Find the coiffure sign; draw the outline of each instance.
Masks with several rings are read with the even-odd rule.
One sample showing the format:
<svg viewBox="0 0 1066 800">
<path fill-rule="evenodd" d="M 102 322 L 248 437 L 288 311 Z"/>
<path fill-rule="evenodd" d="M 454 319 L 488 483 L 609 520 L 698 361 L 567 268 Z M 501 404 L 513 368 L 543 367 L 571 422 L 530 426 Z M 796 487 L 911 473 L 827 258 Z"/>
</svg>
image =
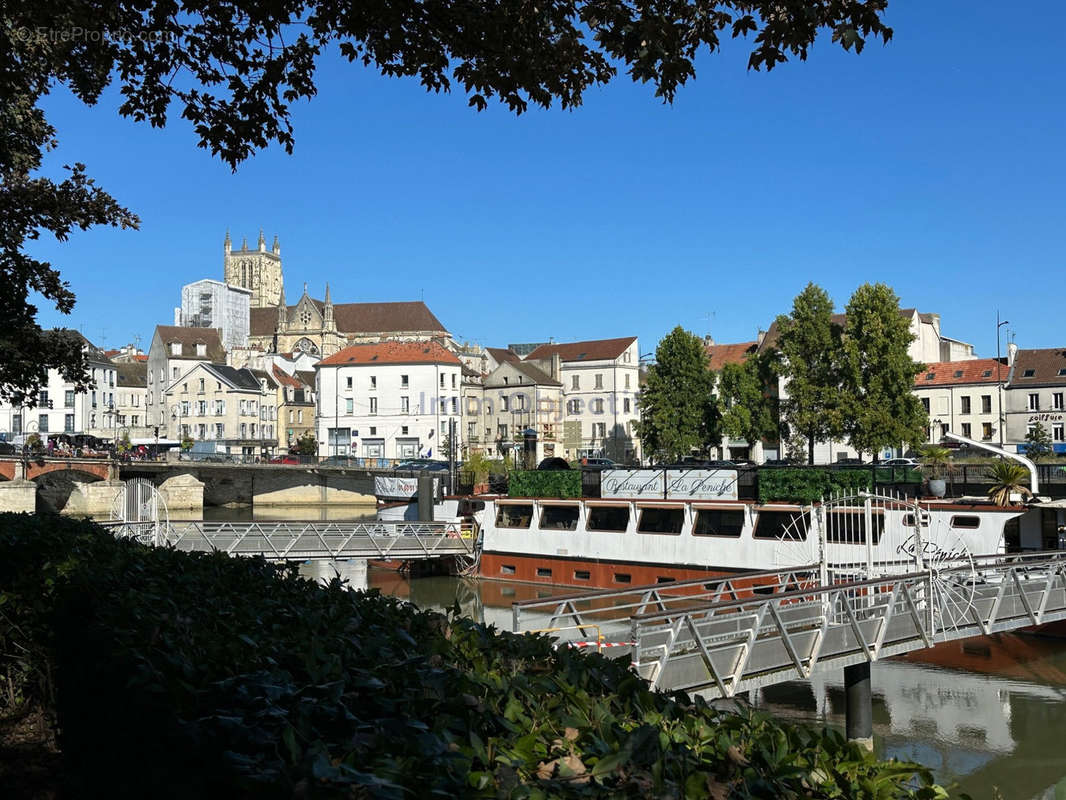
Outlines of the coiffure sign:
<svg viewBox="0 0 1066 800">
<path fill-rule="evenodd" d="M 601 475 L 601 496 L 634 499 L 722 500 L 734 500 L 738 499 L 737 486 L 737 472 L 733 470 L 696 469 L 690 470 L 604 470 Z"/>
</svg>

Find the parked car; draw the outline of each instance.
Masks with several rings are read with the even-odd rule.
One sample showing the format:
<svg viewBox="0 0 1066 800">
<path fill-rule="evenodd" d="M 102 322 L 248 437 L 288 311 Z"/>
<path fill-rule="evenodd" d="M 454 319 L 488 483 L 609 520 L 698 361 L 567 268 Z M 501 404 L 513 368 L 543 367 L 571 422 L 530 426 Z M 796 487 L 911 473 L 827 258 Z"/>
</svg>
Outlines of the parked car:
<svg viewBox="0 0 1066 800">
<path fill-rule="evenodd" d="M 763 464 L 763 466 L 789 466 L 791 462 L 787 459 L 767 459 Z"/>
<path fill-rule="evenodd" d="M 921 465 L 917 458 L 898 457 L 886 460 L 880 463 L 884 466 L 895 467 L 904 467 L 915 468 Z"/>
<path fill-rule="evenodd" d="M 613 469 L 617 468 L 617 464 L 613 460 L 606 458 L 597 458 L 587 457 L 580 460 L 581 469 L 592 469 L 596 470 Z"/>
<path fill-rule="evenodd" d="M 0 455 L 14 455 L 18 454 L 18 448 L 13 443 L 2 441 L 0 444 Z"/>
<path fill-rule="evenodd" d="M 282 455 L 276 456 L 270 459 L 269 464 L 298 465 L 301 463 L 299 455 L 289 454 L 284 454 Z"/>
</svg>

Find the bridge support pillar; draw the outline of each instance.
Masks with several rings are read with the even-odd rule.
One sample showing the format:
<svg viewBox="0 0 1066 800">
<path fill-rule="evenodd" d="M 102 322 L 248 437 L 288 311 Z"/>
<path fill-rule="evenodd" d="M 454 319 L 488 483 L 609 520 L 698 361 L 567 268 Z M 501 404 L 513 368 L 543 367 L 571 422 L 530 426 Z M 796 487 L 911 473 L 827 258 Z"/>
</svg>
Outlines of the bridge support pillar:
<svg viewBox="0 0 1066 800">
<path fill-rule="evenodd" d="M 844 676 L 846 707 L 846 735 L 848 740 L 856 742 L 869 750 L 873 750 L 872 722 L 871 665 L 869 661 L 844 667 Z"/>
<path fill-rule="evenodd" d="M 433 477 L 429 475 L 421 475 L 418 477 L 417 492 L 418 522 L 432 522 L 434 519 L 434 504 Z"/>
<path fill-rule="evenodd" d="M 351 559 L 344 561 L 335 561 L 324 559 L 311 561 L 307 566 L 310 575 L 316 582 L 325 585 L 338 576 L 347 581 L 349 588 L 358 591 L 366 591 L 368 587 L 368 564 L 367 559 Z"/>
<path fill-rule="evenodd" d="M 17 477 L 13 480 L 0 482 L 0 512 L 25 513 L 34 514 L 36 509 L 36 503 L 37 483 Z"/>
</svg>

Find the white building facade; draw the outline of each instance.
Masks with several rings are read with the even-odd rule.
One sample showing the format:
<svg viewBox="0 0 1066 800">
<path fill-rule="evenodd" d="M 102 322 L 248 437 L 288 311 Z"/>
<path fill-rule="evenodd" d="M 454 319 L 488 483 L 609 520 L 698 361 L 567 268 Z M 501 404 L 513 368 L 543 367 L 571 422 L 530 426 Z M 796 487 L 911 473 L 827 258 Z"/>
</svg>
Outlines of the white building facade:
<svg viewBox="0 0 1066 800">
<path fill-rule="evenodd" d="M 113 438 L 116 425 L 116 366 L 97 348 L 82 336 L 84 350 L 87 354 L 90 385 L 87 391 L 78 391 L 73 384 L 65 379 L 58 369 L 50 369 L 34 406 L 13 406 L 6 402 L 0 402 L 0 433 L 7 441 L 21 441 L 20 435 L 40 434 L 42 442 L 57 434 L 78 435 L 90 435 L 107 439 Z"/>
<path fill-rule="evenodd" d="M 1012 344 L 1009 349 L 1012 362 L 1009 382 L 1007 386 L 1007 442 L 1021 449 L 1028 433 L 1039 424 L 1051 439 L 1053 451 L 1066 454 L 1066 348 L 1016 349 Z"/>
<path fill-rule="evenodd" d="M 352 345 L 316 364 L 317 432 L 320 456 L 345 456 L 372 459 L 430 458 L 444 461 L 448 456 L 448 438 L 454 424 L 456 453 L 460 452 L 463 444 L 461 420 L 462 362 L 436 341 L 414 342 L 392 342 Z"/>
<path fill-rule="evenodd" d="M 1005 362 L 994 359 L 970 359 L 961 361 L 929 363 L 915 379 L 914 390 L 928 413 L 930 422 L 927 431 L 927 441 L 934 444 L 945 444 L 947 432 L 953 432 L 974 440 L 999 445 L 1002 426 L 1001 402 L 1009 370 Z"/>
<path fill-rule="evenodd" d="M 636 429 L 639 416 L 637 405 L 639 393 L 639 349 L 637 336 L 612 339 L 539 345 L 522 360 L 552 375 L 552 358 L 557 356 L 560 362 L 559 377 L 562 384 L 563 400 L 561 442 L 556 455 L 569 459 L 588 457 L 606 457 L 622 463 L 637 462 L 642 456 Z"/>
</svg>

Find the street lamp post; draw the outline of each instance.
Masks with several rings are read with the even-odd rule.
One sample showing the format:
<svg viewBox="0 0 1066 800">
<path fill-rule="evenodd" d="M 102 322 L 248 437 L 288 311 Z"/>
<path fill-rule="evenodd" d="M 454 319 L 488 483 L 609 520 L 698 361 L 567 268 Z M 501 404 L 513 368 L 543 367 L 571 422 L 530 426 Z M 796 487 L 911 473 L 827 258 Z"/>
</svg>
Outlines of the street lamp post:
<svg viewBox="0 0 1066 800">
<path fill-rule="evenodd" d="M 1002 374 L 1002 368 L 1000 342 L 1000 329 L 1005 325 L 1010 323 L 1006 320 L 1001 321 L 997 309 L 997 395 L 998 399 L 997 426 L 999 434 L 999 445 L 1002 450 L 1004 443 L 1004 433 L 1005 415 L 1003 407 Z"/>
</svg>

